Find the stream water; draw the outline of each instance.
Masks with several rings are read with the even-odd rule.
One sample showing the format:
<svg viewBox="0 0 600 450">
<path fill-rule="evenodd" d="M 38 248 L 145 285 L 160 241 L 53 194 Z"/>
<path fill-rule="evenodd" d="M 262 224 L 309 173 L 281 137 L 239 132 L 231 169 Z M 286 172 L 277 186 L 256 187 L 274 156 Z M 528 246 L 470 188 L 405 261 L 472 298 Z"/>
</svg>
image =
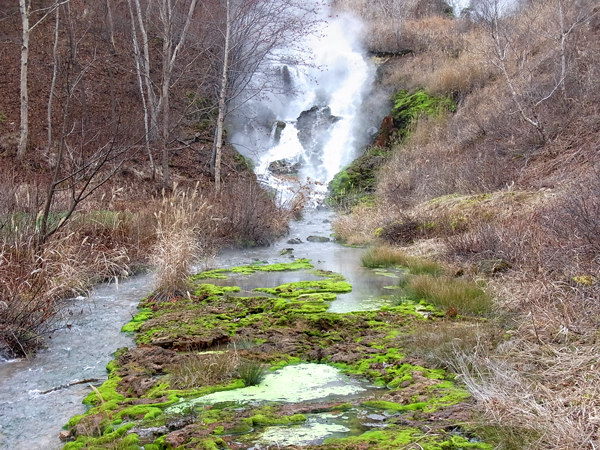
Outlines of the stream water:
<svg viewBox="0 0 600 450">
<path fill-rule="evenodd" d="M 82 380 L 95 379 L 105 380 L 107 376 L 105 368 L 117 348 L 133 345 L 132 337 L 120 332 L 121 326 L 135 314 L 137 304 L 150 290 L 150 277 L 146 275 L 133 278 L 117 284 L 98 286 L 90 298 L 80 297 L 72 300 L 71 310 L 76 311 L 71 328 L 56 332 L 48 342 L 47 348 L 41 350 L 30 360 L 0 361 L 0 448 L 14 450 L 51 450 L 61 448 L 59 432 L 71 416 L 83 413 L 86 407 L 80 402 L 91 391 L 88 383 L 41 394 L 48 390 Z"/>
</svg>

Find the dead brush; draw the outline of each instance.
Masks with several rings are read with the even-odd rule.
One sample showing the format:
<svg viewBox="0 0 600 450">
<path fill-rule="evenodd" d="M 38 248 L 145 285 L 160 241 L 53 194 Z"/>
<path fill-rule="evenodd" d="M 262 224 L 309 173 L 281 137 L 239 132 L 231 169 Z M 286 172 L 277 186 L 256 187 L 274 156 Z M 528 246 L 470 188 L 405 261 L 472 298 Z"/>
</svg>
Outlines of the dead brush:
<svg viewBox="0 0 600 450">
<path fill-rule="evenodd" d="M 236 352 L 214 352 L 216 353 L 196 354 L 189 354 L 177 364 L 167 368 L 168 376 L 172 386 L 181 389 L 190 389 L 219 384 L 226 382 L 234 377 L 240 361 Z"/>
<path fill-rule="evenodd" d="M 598 400 L 600 393 L 597 371 L 593 370 L 597 363 L 595 351 L 588 349 L 536 345 L 516 338 L 500 347 L 494 354 L 478 346 L 472 352 L 456 354 L 454 370 L 458 373 L 477 402 L 477 407 L 482 413 L 482 422 L 477 431 L 482 438 L 496 441 L 500 448 L 537 450 L 548 449 L 569 449 L 593 448 L 598 443 L 596 434 L 599 415 Z M 521 441 L 519 446 L 515 446 L 516 439 Z"/>
<path fill-rule="evenodd" d="M 493 350 L 503 338 L 503 331 L 499 325 L 494 322 L 484 324 L 443 320 L 424 324 L 418 327 L 414 331 L 403 338 L 403 343 L 411 354 L 422 359 L 434 367 L 449 368 L 455 368 L 457 364 L 456 355 L 467 354 L 475 348 L 485 348 L 488 352 Z"/>
<path fill-rule="evenodd" d="M 377 242 L 377 230 L 397 215 L 396 209 L 386 204 L 382 204 L 374 206 L 360 204 L 351 209 L 350 214 L 338 215 L 332 224 L 332 228 L 336 236 L 336 238 L 350 245 L 365 245 Z"/>
<path fill-rule="evenodd" d="M 204 235 L 199 226 L 207 221 L 207 217 L 210 213 L 208 202 L 198 195 L 197 190 L 187 192 L 174 186 L 172 193 L 168 196 L 164 193 L 159 211 L 155 212 L 156 228 L 156 241 L 151 250 L 150 263 L 155 268 L 155 293 L 160 296 L 167 296 L 171 293 L 184 293 L 190 289 L 190 283 L 189 278 L 192 274 L 192 264 L 201 257 L 206 255 L 207 246 L 202 245 Z"/>
<path fill-rule="evenodd" d="M 221 239 L 226 243 L 233 243 L 244 246 L 268 245 L 273 241 L 287 232 L 289 220 L 301 209 L 302 200 L 291 202 L 292 210 L 277 206 L 274 198 L 254 181 L 242 179 L 225 185 L 222 193 L 212 198 L 210 203 L 214 205 L 213 215 L 219 218 L 220 226 L 218 230 Z"/>
</svg>

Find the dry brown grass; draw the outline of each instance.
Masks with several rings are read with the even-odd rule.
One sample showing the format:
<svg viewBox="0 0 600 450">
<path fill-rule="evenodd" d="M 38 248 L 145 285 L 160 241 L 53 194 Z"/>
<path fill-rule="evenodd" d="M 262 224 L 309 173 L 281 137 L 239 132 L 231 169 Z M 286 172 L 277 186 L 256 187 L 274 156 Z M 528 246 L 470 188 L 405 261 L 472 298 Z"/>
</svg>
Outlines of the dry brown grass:
<svg viewBox="0 0 600 450">
<path fill-rule="evenodd" d="M 214 352 L 216 353 L 196 354 L 190 354 L 175 365 L 167 368 L 168 376 L 172 386 L 181 389 L 196 389 L 200 387 L 224 383 L 233 378 L 235 374 L 236 369 L 239 364 L 239 358 L 236 352 Z"/>
<path fill-rule="evenodd" d="M 428 349 L 420 356 L 454 368 L 472 392 L 483 419 L 477 433 L 502 449 L 554 450 L 599 448 L 600 398 L 596 350 L 600 317 L 599 262 L 598 258 L 600 221 L 597 155 L 600 138 L 597 79 L 600 72 L 600 47 L 597 42 L 600 14 L 594 2 L 523 2 L 519 15 L 502 17 L 500 40 L 507 44 L 504 62 L 498 60 L 490 30 L 484 22 L 466 21 L 453 23 L 440 18 L 409 17 L 404 21 L 403 46 L 416 52 L 383 67 L 384 85 L 398 89 L 424 87 L 432 93 L 451 95 L 458 102 L 456 113 L 439 121 L 429 120 L 415 124 L 411 138 L 396 148 L 394 157 L 379 171 L 377 197 L 383 208 L 361 211 L 339 220 L 345 235 L 372 237 L 375 230 L 410 218 L 415 224 L 448 222 L 447 218 L 461 219 L 462 228 L 438 227 L 439 235 L 413 234 L 405 243 L 409 250 L 438 244 L 431 253 L 468 273 L 476 273 L 479 262 L 490 258 L 509 261 L 512 269 L 489 278 L 486 290 L 495 300 L 497 310 L 511 311 L 515 324 L 508 340 L 497 347 L 480 341 L 480 331 L 446 321 L 439 331 L 425 328 L 418 337 Z M 560 14 L 567 24 L 583 14 L 565 41 L 565 78 L 561 79 Z M 538 129 L 525 119 L 538 122 Z"/>
<path fill-rule="evenodd" d="M 156 228 L 156 241 L 152 248 L 150 255 L 150 263 L 155 271 L 155 292 L 159 295 L 167 295 L 175 292 L 184 294 L 189 288 L 190 283 L 189 278 L 192 274 L 192 264 L 202 257 L 208 255 L 208 246 L 202 244 L 211 233 L 210 228 L 206 228 L 211 222 L 209 203 L 201 197 L 196 188 L 190 191 L 180 190 L 175 186 L 169 195 L 163 195 L 159 211 L 155 212 Z"/>
</svg>

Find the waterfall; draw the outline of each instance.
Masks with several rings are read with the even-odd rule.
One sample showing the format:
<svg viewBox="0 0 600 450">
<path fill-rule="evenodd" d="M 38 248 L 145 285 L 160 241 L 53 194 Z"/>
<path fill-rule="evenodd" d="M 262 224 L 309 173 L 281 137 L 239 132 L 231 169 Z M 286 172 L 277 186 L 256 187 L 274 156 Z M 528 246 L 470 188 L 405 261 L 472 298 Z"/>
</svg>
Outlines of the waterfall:
<svg viewBox="0 0 600 450">
<path fill-rule="evenodd" d="M 280 75 L 287 94 L 269 96 L 258 104 L 254 102 L 252 115 L 262 117 L 263 125 L 262 137 L 260 126 L 245 124 L 243 131 L 236 126 L 232 139 L 239 151 L 255 161 L 255 171 L 264 184 L 276 189 L 285 199 L 287 191 L 309 184 L 316 197 L 321 198 L 325 195 L 328 182 L 345 166 L 357 156 L 369 128 L 376 124 L 360 115 L 360 107 L 364 96 L 371 87 L 375 71 L 360 45 L 358 37 L 362 27 L 359 20 L 348 15 L 343 15 L 324 22 L 319 33 L 308 37 L 302 46 L 310 52 L 311 67 L 299 67 L 283 64 L 273 68 Z"/>
</svg>

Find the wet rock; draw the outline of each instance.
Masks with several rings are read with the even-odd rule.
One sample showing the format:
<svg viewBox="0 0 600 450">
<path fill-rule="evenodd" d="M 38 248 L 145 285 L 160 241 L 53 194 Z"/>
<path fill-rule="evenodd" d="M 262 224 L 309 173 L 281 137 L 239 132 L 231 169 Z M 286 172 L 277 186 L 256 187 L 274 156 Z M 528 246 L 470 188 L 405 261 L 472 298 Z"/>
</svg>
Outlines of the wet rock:
<svg viewBox="0 0 600 450">
<path fill-rule="evenodd" d="M 276 175 L 290 175 L 297 174 L 300 169 L 302 168 L 302 164 L 298 162 L 293 163 L 295 162 L 285 159 L 274 161 L 269 164 L 268 169 L 270 172 Z"/>
<path fill-rule="evenodd" d="M 280 254 L 281 256 L 286 255 L 290 255 L 292 254 L 294 249 L 292 248 L 285 248 L 280 251 Z"/>
<path fill-rule="evenodd" d="M 275 122 L 274 142 L 277 144 L 280 142 L 281 135 L 283 130 L 285 129 L 287 125 L 286 122 L 280 121 Z"/>
<path fill-rule="evenodd" d="M 287 242 L 288 244 L 293 245 L 303 244 L 304 243 L 301 239 L 297 238 L 292 238 L 294 239 L 289 239 Z"/>
<path fill-rule="evenodd" d="M 65 441 L 66 441 L 70 438 L 71 434 L 69 431 L 64 430 L 62 431 L 61 431 L 59 435 L 59 439 L 64 442 Z"/>
<path fill-rule="evenodd" d="M 142 428 L 133 428 L 128 434 L 134 433 L 137 434 L 141 443 L 151 443 L 158 438 L 168 433 L 169 429 L 165 426 L 158 426 L 160 427 Z"/>
<path fill-rule="evenodd" d="M 312 236 L 309 236 L 305 239 L 309 242 L 318 243 L 330 242 L 330 240 L 328 237 L 311 235 Z"/>
<path fill-rule="evenodd" d="M 330 127 L 342 118 L 332 115 L 330 107 L 326 106 L 324 107 L 314 106 L 310 109 L 302 112 L 297 119 L 296 126 L 298 130 L 298 138 L 304 149 L 311 153 L 317 153 L 322 151 L 325 144 L 330 139 Z"/>
<path fill-rule="evenodd" d="M 139 397 L 145 394 L 147 390 L 155 385 L 157 381 L 154 377 L 158 374 L 162 374 L 165 366 L 177 363 L 181 357 L 178 353 L 159 347 L 147 346 L 134 348 L 122 354 L 117 358 L 118 374 L 122 378 L 119 384 L 119 390 L 123 392 L 129 392 L 128 397 Z"/>
<path fill-rule="evenodd" d="M 206 437 L 210 435 L 211 431 L 210 430 L 202 429 L 200 425 L 193 424 L 185 427 L 180 430 L 175 431 L 167 435 L 164 441 L 167 446 L 172 446 L 173 448 L 182 446 L 184 444 L 194 438 Z"/>
<path fill-rule="evenodd" d="M 352 363 L 360 360 L 364 358 L 360 353 L 339 353 L 332 356 L 329 361 L 333 363 Z"/>
</svg>

